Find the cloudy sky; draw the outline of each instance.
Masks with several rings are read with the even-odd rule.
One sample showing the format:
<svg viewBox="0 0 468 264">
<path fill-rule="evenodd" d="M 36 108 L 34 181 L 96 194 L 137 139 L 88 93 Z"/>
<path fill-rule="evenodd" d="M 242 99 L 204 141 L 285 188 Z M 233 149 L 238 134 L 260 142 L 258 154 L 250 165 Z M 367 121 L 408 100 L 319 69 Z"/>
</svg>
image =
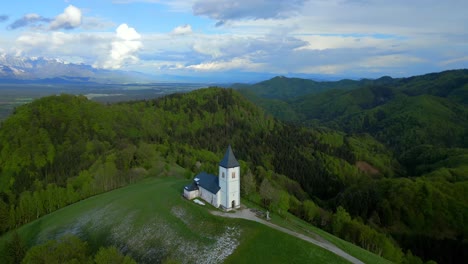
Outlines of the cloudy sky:
<svg viewBox="0 0 468 264">
<path fill-rule="evenodd" d="M 264 74 L 293 76 L 322 75 L 338 77 L 376 77 L 387 75 L 395 77 L 408 76 L 449 69 L 468 68 L 468 0 L 237 0 L 18 0 L 14 1 L 2 1 L 0 11 L 0 53 L 8 53 L 20 56 L 57 58 L 68 62 L 89 64 L 99 68 L 133 70 L 157 75 L 202 76 L 251 76 Z"/>
</svg>

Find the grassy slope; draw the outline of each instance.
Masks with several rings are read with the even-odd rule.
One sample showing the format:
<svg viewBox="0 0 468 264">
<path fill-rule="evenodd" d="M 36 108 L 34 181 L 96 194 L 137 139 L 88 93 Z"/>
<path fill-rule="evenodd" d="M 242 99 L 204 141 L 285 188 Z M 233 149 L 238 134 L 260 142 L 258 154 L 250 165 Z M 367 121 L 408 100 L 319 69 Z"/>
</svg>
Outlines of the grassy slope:
<svg viewBox="0 0 468 264">
<path fill-rule="evenodd" d="M 127 187 L 90 198 L 57 211 L 19 229 L 19 234 L 28 242 L 29 246 L 60 236 L 65 233 L 73 233 L 87 240 L 93 250 L 104 245 L 115 245 L 141 262 L 151 263 L 169 258 L 185 262 L 198 263 L 205 259 L 217 262 L 223 259 L 231 263 L 266 263 L 347 263 L 343 259 L 323 249 L 257 223 L 243 220 L 227 219 L 211 215 L 205 208 L 184 200 L 180 195 L 183 186 L 188 181 L 171 178 L 152 178 Z M 1 250 L 9 235 L 0 238 Z M 231 256 L 222 258 L 235 249 Z"/>
<path fill-rule="evenodd" d="M 362 261 L 365 263 L 382 264 L 388 264 L 393 263 L 373 253 L 351 243 L 335 236 L 298 218 L 293 215 L 288 213 L 286 218 L 281 217 L 274 213 L 270 213 L 272 219 L 272 223 L 279 225 L 294 231 L 300 233 L 310 236 L 318 240 L 324 239 L 332 243 L 344 251 Z M 262 209 L 254 204 L 246 200 L 242 200 L 242 203 L 248 206 L 248 207 Z"/>
<path fill-rule="evenodd" d="M 364 263 L 383 264 L 393 263 L 373 253 L 351 243 L 328 233 L 319 228 L 315 227 L 292 215 L 289 215 L 287 220 L 280 218 L 275 218 L 278 220 L 274 223 L 278 223 L 280 225 L 284 225 L 296 230 L 296 231 L 308 234 L 313 233 L 317 234 L 335 245 L 339 248 L 351 255 L 364 262 Z"/>
</svg>

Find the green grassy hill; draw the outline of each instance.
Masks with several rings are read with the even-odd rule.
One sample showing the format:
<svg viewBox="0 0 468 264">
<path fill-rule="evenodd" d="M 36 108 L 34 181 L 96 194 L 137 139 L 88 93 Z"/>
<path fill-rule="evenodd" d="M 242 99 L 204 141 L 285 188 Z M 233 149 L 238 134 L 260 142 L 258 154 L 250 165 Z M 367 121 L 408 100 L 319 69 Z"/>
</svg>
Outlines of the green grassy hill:
<svg viewBox="0 0 468 264">
<path fill-rule="evenodd" d="M 150 178 L 139 183 L 90 198 L 64 208 L 24 226 L 18 230 L 19 234 L 30 246 L 71 233 L 88 242 L 93 251 L 102 246 L 113 245 L 142 263 L 152 263 L 173 260 L 183 263 L 216 263 L 220 262 L 233 263 L 347 263 L 345 260 L 321 248 L 258 223 L 245 220 L 231 219 L 214 216 L 208 212 L 214 209 L 208 205 L 202 207 L 181 197 L 181 190 L 188 181 L 175 178 Z M 385 263 L 385 260 L 348 243 L 354 253 L 367 259 L 371 258 L 373 263 Z M 0 238 L 0 250 L 11 234 L 9 233 Z"/>
</svg>

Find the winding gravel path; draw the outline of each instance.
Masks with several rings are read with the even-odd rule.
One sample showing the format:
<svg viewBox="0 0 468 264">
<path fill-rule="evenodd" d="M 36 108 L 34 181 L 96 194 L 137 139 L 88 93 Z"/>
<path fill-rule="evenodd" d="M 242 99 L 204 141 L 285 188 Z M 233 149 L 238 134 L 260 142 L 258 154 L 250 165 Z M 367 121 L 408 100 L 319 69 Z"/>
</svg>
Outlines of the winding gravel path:
<svg viewBox="0 0 468 264">
<path fill-rule="evenodd" d="M 317 235 L 317 239 L 313 238 L 297 232 L 290 230 L 267 221 L 257 217 L 255 213 L 246 208 L 247 209 L 242 209 L 231 212 L 211 211 L 212 214 L 219 216 L 233 218 L 240 218 L 249 220 L 264 224 L 282 232 L 289 234 L 306 241 L 316 245 L 336 254 L 349 261 L 356 264 L 364 264 L 363 262 L 350 255 L 334 245 Z"/>
</svg>

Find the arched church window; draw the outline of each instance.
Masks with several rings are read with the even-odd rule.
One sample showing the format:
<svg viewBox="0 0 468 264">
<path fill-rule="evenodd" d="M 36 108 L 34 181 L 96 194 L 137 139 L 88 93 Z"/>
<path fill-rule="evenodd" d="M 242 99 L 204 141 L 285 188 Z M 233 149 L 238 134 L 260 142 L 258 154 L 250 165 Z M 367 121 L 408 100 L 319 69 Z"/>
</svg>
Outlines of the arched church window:
<svg viewBox="0 0 468 264">
<path fill-rule="evenodd" d="M 222 178 L 225 178 L 225 174 L 226 173 L 222 172 Z"/>
<path fill-rule="evenodd" d="M 232 177 L 234 180 L 235 176 L 235 172 L 232 172 Z"/>
</svg>

